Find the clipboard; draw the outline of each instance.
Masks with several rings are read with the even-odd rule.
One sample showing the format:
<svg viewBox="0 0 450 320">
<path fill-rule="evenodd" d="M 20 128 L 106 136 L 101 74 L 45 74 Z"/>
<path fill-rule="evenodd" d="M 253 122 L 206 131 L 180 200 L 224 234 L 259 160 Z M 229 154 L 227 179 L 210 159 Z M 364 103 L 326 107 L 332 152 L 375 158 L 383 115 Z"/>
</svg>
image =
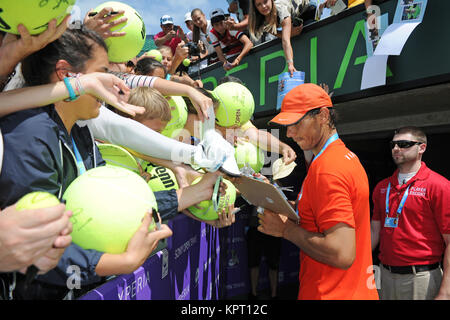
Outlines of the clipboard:
<svg viewBox="0 0 450 320">
<path fill-rule="evenodd" d="M 299 218 L 283 192 L 273 185 L 257 179 L 243 175 L 233 179 L 233 183 L 239 190 L 244 198 L 253 205 L 269 209 L 275 213 L 281 214 L 286 216 L 293 221 L 298 222 Z"/>
</svg>

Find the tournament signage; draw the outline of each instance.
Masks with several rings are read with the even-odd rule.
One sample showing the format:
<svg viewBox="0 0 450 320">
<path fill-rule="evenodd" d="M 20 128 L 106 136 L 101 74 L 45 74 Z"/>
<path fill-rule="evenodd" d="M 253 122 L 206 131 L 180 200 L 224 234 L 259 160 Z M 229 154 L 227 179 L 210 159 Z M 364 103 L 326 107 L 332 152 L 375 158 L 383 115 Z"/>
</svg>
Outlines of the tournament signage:
<svg viewBox="0 0 450 320">
<path fill-rule="evenodd" d="M 318 84 L 325 83 L 333 93 L 333 99 L 337 103 L 374 95 L 447 81 L 450 79 L 450 43 L 436 33 L 443 35 L 450 34 L 450 25 L 447 14 L 450 10 L 450 1 L 429 0 L 423 21 L 412 33 L 399 56 L 390 56 L 387 63 L 386 74 L 386 85 L 361 91 L 361 84 L 363 69 L 367 57 L 364 6 L 354 7 L 340 14 L 305 27 L 301 35 L 291 39 L 294 52 L 295 69 L 305 72 L 305 81 Z M 255 96 L 255 116 L 262 116 L 276 112 L 278 76 L 287 70 L 280 39 L 256 46 L 243 60 L 239 66 L 226 73 L 219 63 L 202 70 L 201 77 L 206 89 L 213 89 L 224 75 L 230 75 L 240 78 Z M 398 0 L 384 1 L 379 6 L 381 15 L 388 13 L 389 24 L 393 23 Z M 195 72 L 192 77 L 198 76 Z"/>
</svg>

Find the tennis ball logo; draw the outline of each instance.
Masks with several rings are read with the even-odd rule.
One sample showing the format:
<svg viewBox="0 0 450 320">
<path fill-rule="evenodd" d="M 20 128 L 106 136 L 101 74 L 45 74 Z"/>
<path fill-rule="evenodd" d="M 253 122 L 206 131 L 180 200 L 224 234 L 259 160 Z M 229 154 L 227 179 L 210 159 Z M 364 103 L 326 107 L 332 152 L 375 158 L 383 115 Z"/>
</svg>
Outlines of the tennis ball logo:
<svg viewBox="0 0 450 320">
<path fill-rule="evenodd" d="M 168 102 L 171 110 L 171 120 L 167 124 L 161 134 L 167 137 L 172 138 L 178 136 L 185 126 L 187 121 L 188 115 L 188 111 L 187 106 L 184 100 L 181 96 L 172 96 Z"/>
<path fill-rule="evenodd" d="M 126 36 L 116 37 L 110 37 L 105 40 L 108 48 L 108 57 L 111 62 L 119 63 L 126 62 L 137 56 L 145 44 L 146 34 L 145 24 L 140 14 L 132 7 L 120 2 L 110 1 L 97 6 L 94 11 L 99 12 L 106 7 L 112 7 L 115 11 L 120 10 L 124 10 L 126 13 L 122 14 L 129 20 L 112 28 L 111 31 L 126 32 Z M 120 19 L 122 15 L 120 16 L 116 17 L 112 20 Z"/>
<path fill-rule="evenodd" d="M 19 1 L 9 0 L 0 0 L 0 30 L 10 33 L 19 34 L 17 27 L 19 24 L 23 24 L 27 28 L 31 35 L 36 35 L 45 31 L 48 26 L 48 22 L 56 18 L 58 26 L 67 14 L 69 14 L 76 0 L 23 0 Z"/>
<path fill-rule="evenodd" d="M 162 166 L 150 166 L 150 165 L 146 167 L 146 171 L 150 173 L 151 177 L 148 183 L 149 186 L 152 190 L 154 192 L 166 190 L 171 190 L 173 189 L 178 190 L 179 188 L 178 183 L 174 174 L 172 170 Z"/>
<path fill-rule="evenodd" d="M 216 87 L 213 92 L 214 96 L 219 100 L 219 105 L 215 111 L 217 124 L 223 127 L 238 127 L 249 121 L 253 114 L 255 105 L 252 93 L 244 86 L 238 83 L 231 82 L 227 82 Z"/>
<path fill-rule="evenodd" d="M 16 207 L 18 211 L 34 209 L 38 209 L 52 207 L 61 203 L 56 196 L 47 192 L 35 191 L 37 192 L 31 192 L 24 196 L 17 202 Z"/>
<path fill-rule="evenodd" d="M 147 210 L 153 208 L 157 210 L 157 204 L 154 194 L 145 181 L 138 175 L 124 168 L 107 166 L 90 169 L 71 183 L 62 197 L 66 202 L 66 208 L 74 213 L 71 219 L 73 225 L 72 238 L 73 242 L 85 249 L 93 249 L 108 253 L 120 253 L 125 252 L 129 241 L 141 224 Z M 155 226 L 154 222 L 150 225 L 149 230 L 153 230 Z"/>
<path fill-rule="evenodd" d="M 218 206 L 217 211 L 214 208 L 214 204 L 212 200 L 205 200 L 195 205 L 188 208 L 191 213 L 198 218 L 206 221 L 210 220 L 214 220 L 218 219 L 218 214 L 217 212 L 221 212 L 225 208 L 234 203 L 236 199 L 236 189 L 230 181 L 223 179 L 223 181 L 227 186 L 225 195 L 218 195 Z M 200 181 L 202 177 L 199 177 L 193 181 L 192 186 Z"/>
<path fill-rule="evenodd" d="M 264 165 L 264 160 L 265 160 L 263 151 L 261 149 L 249 142 L 243 141 L 239 141 L 235 148 L 235 157 L 239 170 L 246 165 L 249 165 L 256 173 L 260 172 Z"/>
</svg>

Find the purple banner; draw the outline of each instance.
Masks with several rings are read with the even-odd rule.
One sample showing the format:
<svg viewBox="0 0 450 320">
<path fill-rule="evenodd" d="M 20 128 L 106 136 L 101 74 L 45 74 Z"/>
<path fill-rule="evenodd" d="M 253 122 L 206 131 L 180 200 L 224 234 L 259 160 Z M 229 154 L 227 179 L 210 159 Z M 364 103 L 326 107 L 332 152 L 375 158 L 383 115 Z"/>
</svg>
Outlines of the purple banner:
<svg viewBox="0 0 450 320">
<path fill-rule="evenodd" d="M 219 299 L 218 288 L 220 287 L 219 258 L 220 254 L 219 235 L 218 229 L 192 219 L 181 214 L 167 223 L 175 235 L 167 240 L 167 247 L 151 257 L 137 270 L 132 274 L 118 276 L 80 298 L 82 300 L 202 300 Z"/>
<path fill-rule="evenodd" d="M 230 227 L 217 229 L 181 214 L 167 223 L 173 232 L 173 236 L 167 239 L 167 247 L 152 256 L 137 270 L 131 274 L 117 276 L 79 299 L 86 300 L 210 300 L 225 299 L 247 294 L 250 290 L 247 250 L 246 229 L 248 222 L 248 214 L 242 213 L 236 215 L 236 222 Z M 281 285 L 298 281 L 299 259 L 299 249 L 287 241 L 282 241 L 279 276 L 279 284 Z M 267 268 L 263 258 L 260 271 L 259 288 L 265 288 L 269 285 L 267 277 Z"/>
</svg>

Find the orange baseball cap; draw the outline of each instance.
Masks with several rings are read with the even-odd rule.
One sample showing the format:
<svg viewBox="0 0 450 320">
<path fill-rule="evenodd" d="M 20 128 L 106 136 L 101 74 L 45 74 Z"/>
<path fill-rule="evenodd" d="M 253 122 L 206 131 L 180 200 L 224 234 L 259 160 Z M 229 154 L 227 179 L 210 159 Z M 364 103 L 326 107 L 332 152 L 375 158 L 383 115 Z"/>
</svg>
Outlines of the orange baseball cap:
<svg viewBox="0 0 450 320">
<path fill-rule="evenodd" d="M 308 111 L 323 107 L 332 107 L 333 105 L 330 96 L 318 85 L 311 83 L 306 83 L 297 86 L 287 93 L 282 102 L 281 108 L 281 112 L 269 122 L 273 122 L 282 125 L 292 125 L 299 121 Z"/>
</svg>

